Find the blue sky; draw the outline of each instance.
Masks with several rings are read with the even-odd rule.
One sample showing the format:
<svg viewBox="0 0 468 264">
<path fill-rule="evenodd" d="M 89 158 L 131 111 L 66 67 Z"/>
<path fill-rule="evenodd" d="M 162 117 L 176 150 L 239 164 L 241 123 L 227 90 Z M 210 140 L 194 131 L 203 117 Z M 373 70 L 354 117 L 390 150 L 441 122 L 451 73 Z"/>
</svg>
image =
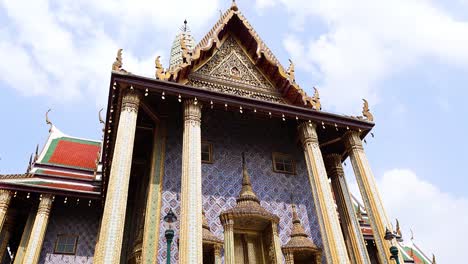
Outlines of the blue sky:
<svg viewBox="0 0 468 264">
<path fill-rule="evenodd" d="M 238 0 L 238 6 L 265 42 L 286 67 L 288 58 L 296 62 L 296 81 L 312 95 L 312 86 L 319 87 L 324 111 L 357 115 L 361 109 L 361 98 L 368 98 L 376 120 L 375 137 L 367 140 L 366 151 L 378 183 L 390 218 L 399 217 L 408 241 L 410 228 L 414 231 L 415 241 L 429 253 L 434 252 L 441 263 L 456 262 L 459 258 L 456 253 L 468 250 L 464 239 L 468 234 L 464 225 L 468 222 L 468 178 L 464 166 L 468 160 L 468 127 L 466 106 L 468 75 L 468 2 L 464 0 L 439 2 L 426 0 L 360 0 L 356 1 L 328 0 Z M 44 113 L 51 107 L 50 119 L 65 133 L 84 138 L 99 139 L 101 135 L 97 114 L 100 108 L 105 107 L 110 71 L 118 47 L 124 48 L 124 68 L 136 74 L 153 76 L 155 55 L 161 55 L 166 66 L 172 41 L 184 19 L 188 20 L 195 39 L 200 40 L 224 10 L 229 7 L 230 1 L 207 0 L 191 1 L 57 1 L 0 1 L 0 103 L 2 129 L 0 133 L 0 173 L 21 173 L 25 171 L 30 153 L 46 140 L 48 128 L 45 124 Z M 356 190 L 349 161 L 347 171 L 350 185 Z"/>
</svg>

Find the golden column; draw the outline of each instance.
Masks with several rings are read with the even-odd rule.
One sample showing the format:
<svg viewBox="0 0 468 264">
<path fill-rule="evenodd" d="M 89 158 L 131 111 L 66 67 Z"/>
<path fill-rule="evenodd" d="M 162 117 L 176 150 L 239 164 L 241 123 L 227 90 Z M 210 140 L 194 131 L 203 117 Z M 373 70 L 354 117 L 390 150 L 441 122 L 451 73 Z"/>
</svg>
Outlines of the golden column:
<svg viewBox="0 0 468 264">
<path fill-rule="evenodd" d="M 34 264 L 38 263 L 47 227 L 49 217 L 53 202 L 53 196 L 50 194 L 43 194 L 40 200 L 33 226 L 31 232 L 24 256 L 23 264 Z"/>
<path fill-rule="evenodd" d="M 8 190 L 0 190 L 0 232 L 2 229 L 3 223 L 4 223 L 6 218 L 8 209 L 12 196 L 12 192 Z"/>
<path fill-rule="evenodd" d="M 308 170 L 309 180 L 311 187 L 318 218 L 323 246 L 327 263 L 334 264 L 350 263 L 347 253 L 346 247 L 340 226 L 330 185 L 328 179 L 324 163 L 319 145 L 316 129 L 316 124 L 304 122 L 298 128 L 300 140 L 302 141 L 307 166 Z"/>
<path fill-rule="evenodd" d="M 359 134 L 357 131 L 350 131 L 345 134 L 344 139 L 352 164 L 358 185 L 370 222 L 373 232 L 378 252 L 380 263 L 389 263 L 390 257 L 390 243 L 384 239 L 386 228 L 392 228 L 388 223 L 387 217 L 383 207 L 382 201 L 378 192 L 374 177 L 365 154 Z"/>
<path fill-rule="evenodd" d="M 356 215 L 351 196 L 349 192 L 344 173 L 341 161 L 341 154 L 330 154 L 325 157 L 325 162 L 328 174 L 331 179 L 332 187 L 338 209 L 345 238 L 348 245 L 348 252 L 354 264 L 371 264 L 365 244 Z"/>
<path fill-rule="evenodd" d="M 35 216 L 36 214 L 36 210 L 35 208 L 31 208 L 31 209 L 26 222 L 17 251 L 14 258 L 14 264 L 22 264 L 24 256 L 28 243 L 34 221 Z"/>
<path fill-rule="evenodd" d="M 132 90 L 127 90 L 122 99 L 122 105 L 116 138 L 112 164 L 108 181 L 108 186 L 99 236 L 95 256 L 94 263 L 119 263 L 120 261 L 125 219 L 127 201 L 134 142 L 139 104 L 140 99 L 137 93 Z"/>
<path fill-rule="evenodd" d="M 179 263 L 196 264 L 202 263 L 202 189 L 201 166 L 201 105 L 195 100 L 186 100 L 184 103 L 184 113 L 183 115 L 184 121 L 182 159 L 181 191 L 181 207 L 180 230 L 179 239 L 180 243 L 179 252 Z"/>
<path fill-rule="evenodd" d="M 221 219 L 224 230 L 224 254 L 225 264 L 236 264 L 235 260 L 234 243 L 234 220 L 225 218 L 226 219 Z"/>
</svg>

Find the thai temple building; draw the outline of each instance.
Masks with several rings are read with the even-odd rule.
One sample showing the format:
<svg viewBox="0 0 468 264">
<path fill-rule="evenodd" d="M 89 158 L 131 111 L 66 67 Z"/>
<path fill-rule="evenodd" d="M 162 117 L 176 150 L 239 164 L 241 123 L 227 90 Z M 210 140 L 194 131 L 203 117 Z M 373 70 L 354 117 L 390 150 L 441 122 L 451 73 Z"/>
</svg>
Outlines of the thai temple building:
<svg viewBox="0 0 468 264">
<path fill-rule="evenodd" d="M 101 119 L 103 131 L 101 140 L 84 139 L 62 133 L 46 113 L 49 135 L 31 157 L 26 173 L 0 175 L 0 263 L 28 264 L 43 263 L 159 263 L 222 264 L 319 263 L 338 264 L 435 263 L 435 259 L 430 259 L 412 242 L 404 243 L 398 226 L 393 227 L 385 211 L 362 143 L 374 127 L 374 119 L 365 100 L 361 116 L 344 116 L 322 110 L 318 89 L 310 97 L 295 80 L 294 63 L 284 68 L 233 2 L 231 6 L 200 41 L 196 42 L 185 24 L 174 40 L 169 64 L 164 67 L 158 57 L 155 61 L 155 74 L 153 78 L 143 77 L 125 70 L 123 51 L 119 50 L 111 72 L 105 121 Z M 351 162 L 363 203 L 358 202 L 349 191 L 342 164 L 348 157 Z"/>
</svg>

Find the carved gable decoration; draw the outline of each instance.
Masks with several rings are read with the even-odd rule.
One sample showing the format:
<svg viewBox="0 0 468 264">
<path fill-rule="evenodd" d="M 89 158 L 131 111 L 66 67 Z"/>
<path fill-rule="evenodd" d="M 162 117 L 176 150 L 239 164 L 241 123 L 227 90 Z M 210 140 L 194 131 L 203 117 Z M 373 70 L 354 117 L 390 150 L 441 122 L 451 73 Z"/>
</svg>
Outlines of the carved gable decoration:
<svg viewBox="0 0 468 264">
<path fill-rule="evenodd" d="M 189 75 L 189 84 L 197 87 L 201 87 L 217 91 L 264 100 L 275 102 L 285 103 L 281 95 L 276 89 L 257 68 L 235 39 L 231 36 L 227 36 L 220 48 L 213 56 L 210 60 L 197 70 Z"/>
</svg>

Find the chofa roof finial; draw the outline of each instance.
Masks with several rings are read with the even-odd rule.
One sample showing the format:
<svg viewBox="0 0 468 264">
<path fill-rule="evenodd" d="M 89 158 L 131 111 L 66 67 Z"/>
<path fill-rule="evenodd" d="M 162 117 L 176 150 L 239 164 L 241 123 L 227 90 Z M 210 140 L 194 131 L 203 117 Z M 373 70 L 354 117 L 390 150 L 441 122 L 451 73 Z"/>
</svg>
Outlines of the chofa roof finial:
<svg viewBox="0 0 468 264">
<path fill-rule="evenodd" d="M 126 73 L 128 72 L 122 68 L 123 66 L 122 57 L 122 53 L 123 49 L 121 48 L 119 48 L 117 52 L 116 58 L 112 66 L 112 70 L 114 71 Z"/>
<path fill-rule="evenodd" d="M 49 108 L 45 115 L 46 117 L 46 124 L 50 125 L 49 132 L 49 133 L 52 132 L 53 127 L 53 123 L 49 120 L 48 115 L 48 113 L 52 110 L 50 109 Z"/>
<path fill-rule="evenodd" d="M 34 162 L 36 162 L 39 156 L 38 154 L 39 144 L 37 144 L 36 147 L 34 159 Z"/>
<path fill-rule="evenodd" d="M 362 113 L 365 118 L 369 121 L 374 121 L 374 118 L 370 111 L 368 101 L 366 99 L 362 99 L 364 103 L 363 106 L 363 108 Z"/>
</svg>

